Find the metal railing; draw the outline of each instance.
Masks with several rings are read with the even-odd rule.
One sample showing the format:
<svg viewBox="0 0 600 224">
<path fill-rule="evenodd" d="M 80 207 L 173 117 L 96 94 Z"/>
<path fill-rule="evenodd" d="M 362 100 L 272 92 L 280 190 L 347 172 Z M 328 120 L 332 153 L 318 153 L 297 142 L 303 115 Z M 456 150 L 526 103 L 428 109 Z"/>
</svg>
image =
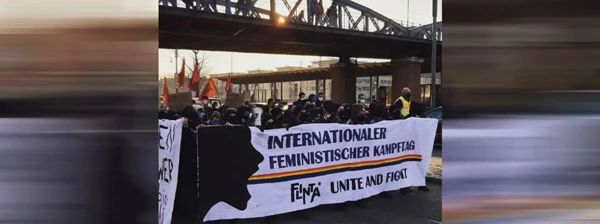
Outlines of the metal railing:
<svg viewBox="0 0 600 224">
<path fill-rule="evenodd" d="M 424 25 L 393 20 L 384 16 L 373 10 L 349 0 L 337 0 L 329 5 L 323 5 L 322 8 L 317 4 L 311 4 L 312 0 L 195 0 L 159 0 L 159 5 L 173 7 L 195 10 L 201 13 L 219 13 L 261 19 L 276 20 L 282 23 L 305 24 L 315 26 L 375 33 L 431 40 L 431 24 Z M 436 30 L 437 40 L 441 41 L 442 33 L 442 25 L 437 25 Z"/>
</svg>

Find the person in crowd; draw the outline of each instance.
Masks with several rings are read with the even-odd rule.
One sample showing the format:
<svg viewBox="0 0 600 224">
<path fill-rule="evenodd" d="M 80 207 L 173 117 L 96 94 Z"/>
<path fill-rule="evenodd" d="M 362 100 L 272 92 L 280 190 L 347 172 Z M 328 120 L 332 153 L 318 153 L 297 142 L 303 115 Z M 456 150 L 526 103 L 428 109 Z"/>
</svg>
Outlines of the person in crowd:
<svg viewBox="0 0 600 224">
<path fill-rule="evenodd" d="M 336 111 L 336 112 L 338 115 L 342 113 L 343 113 L 344 109 L 345 111 L 344 105 L 339 105 Z"/>
<path fill-rule="evenodd" d="M 269 98 L 267 101 L 267 111 L 265 112 L 270 113 L 271 113 L 271 111 L 275 106 L 275 102 L 273 98 Z"/>
<path fill-rule="evenodd" d="M 231 122 L 235 119 L 234 117 L 238 118 L 237 117 L 237 110 L 234 108 L 228 107 L 223 109 L 222 109 L 221 113 L 222 113 L 221 119 L 221 123 L 227 125 L 231 125 L 235 123 L 236 122 Z"/>
<path fill-rule="evenodd" d="M 181 116 L 185 118 L 187 122 L 189 128 L 196 128 L 203 124 L 202 123 L 200 120 L 199 115 L 199 113 L 191 106 L 186 106 L 182 111 Z"/>
<path fill-rule="evenodd" d="M 307 108 L 308 118 L 306 121 L 307 125 L 309 123 L 324 123 L 320 120 L 322 120 L 322 110 L 311 105 Z"/>
<path fill-rule="evenodd" d="M 195 9 L 199 11 L 206 11 L 208 3 L 208 0 L 196 0 L 195 3 L 196 1 Z"/>
<path fill-rule="evenodd" d="M 298 96 L 299 97 L 297 101 L 294 102 L 294 105 L 303 105 L 302 102 L 302 101 L 306 99 L 305 96 L 306 98 L 306 96 L 304 92 L 300 92 Z"/>
<path fill-rule="evenodd" d="M 249 15 L 251 0 L 238 0 L 237 5 L 238 10 L 241 11 L 243 16 L 246 17 Z"/>
<path fill-rule="evenodd" d="M 207 96 L 202 96 L 201 99 L 201 101 L 199 102 L 204 109 L 205 113 L 209 115 L 212 114 L 213 109 L 212 109 L 210 104 L 209 106 L 209 101 Z"/>
<path fill-rule="evenodd" d="M 280 108 L 274 108 L 271 113 L 272 116 L 274 121 L 273 123 L 273 127 L 275 128 L 279 128 L 283 127 L 283 117 L 284 111 Z"/>
<path fill-rule="evenodd" d="M 244 106 L 250 107 L 251 106 L 251 102 L 249 101 L 245 101 L 244 104 Z"/>
<path fill-rule="evenodd" d="M 305 99 L 301 101 L 301 105 L 306 109 L 309 107 L 312 107 L 312 105 L 309 99 Z"/>
<path fill-rule="evenodd" d="M 333 102 L 328 100 L 323 102 L 323 106 L 320 108 L 322 111 L 322 122 L 325 123 L 342 123 L 342 121 L 337 114 L 340 110 L 339 111 L 340 107 L 343 109 L 342 105 L 339 107 L 334 103 Z"/>
<path fill-rule="evenodd" d="M 347 120 L 351 119 L 350 118 L 350 113 L 351 115 L 350 106 L 349 108 L 348 104 L 344 103 L 343 105 L 342 103 L 342 111 L 338 113 L 338 115 L 344 124 Z"/>
<path fill-rule="evenodd" d="M 397 108 L 395 108 L 397 107 L 393 105 L 391 106 L 390 107 L 390 111 L 391 111 L 389 115 L 389 120 L 395 120 L 404 119 L 404 118 L 401 113 L 401 110 Z"/>
<path fill-rule="evenodd" d="M 359 94 L 358 96 L 357 103 L 364 104 L 365 104 L 365 98 L 364 94 Z"/>
<path fill-rule="evenodd" d="M 402 89 L 402 95 L 399 97 L 397 99 L 394 103 L 394 107 L 398 110 L 400 111 L 400 116 L 404 117 L 408 116 L 410 112 L 411 100 L 411 90 L 407 87 L 406 87 Z"/>
<path fill-rule="evenodd" d="M 329 27 L 337 28 L 338 23 L 337 18 L 338 17 L 337 10 L 337 3 L 335 2 L 333 2 L 326 12 L 326 14 L 329 20 L 328 19 L 328 23 Z"/>
<path fill-rule="evenodd" d="M 405 87 L 402 91 L 402 95 L 394 102 L 394 107 L 398 110 L 399 110 L 402 117 L 402 118 L 417 117 L 421 117 L 423 114 L 423 105 L 413 100 L 411 100 L 411 91 L 409 88 Z"/>
<path fill-rule="evenodd" d="M 168 111 L 168 107 L 163 98 L 164 97 L 160 97 L 159 100 L 160 100 L 159 109 L 159 110 L 167 112 L 165 111 Z"/>
<path fill-rule="evenodd" d="M 224 108 L 219 108 L 218 103 L 219 102 L 213 102 L 211 109 L 214 111 L 221 111 L 219 110 Z"/>
<path fill-rule="evenodd" d="M 181 118 L 180 113 L 179 113 L 176 111 L 172 110 L 168 110 L 167 113 L 167 119 L 172 120 L 176 120 L 180 118 Z"/>
<path fill-rule="evenodd" d="M 241 105 L 237 110 L 238 113 L 241 119 L 241 125 L 248 126 L 249 126 L 250 122 L 252 122 L 252 115 L 251 108 L 245 105 Z"/>
<path fill-rule="evenodd" d="M 402 119 L 407 118 L 413 116 L 418 116 L 420 112 L 418 112 L 419 108 L 419 105 L 411 101 L 411 91 L 408 87 L 402 88 L 402 95 L 394 102 L 394 106 L 395 110 L 392 116 L 394 119 L 399 117 Z M 408 187 L 400 189 L 401 194 L 405 195 L 411 193 L 412 191 L 411 187 Z M 427 186 L 418 187 L 418 190 L 427 192 L 431 190 Z"/>
<path fill-rule="evenodd" d="M 293 118 L 293 112 L 297 106 L 296 105 L 292 105 L 290 106 L 289 106 L 288 110 L 284 111 L 283 115 L 281 118 L 281 122 L 282 128 L 288 128 L 290 123 L 292 122 Z"/>
<path fill-rule="evenodd" d="M 288 127 L 289 128 L 303 124 L 304 124 L 308 116 L 305 109 L 301 106 L 296 106 L 294 109 L 292 116 L 292 119 L 289 124 Z"/>
<path fill-rule="evenodd" d="M 272 115 L 268 113 L 266 113 L 262 115 L 261 120 L 261 126 L 263 130 L 275 129 L 274 128 L 274 120 Z"/>
<path fill-rule="evenodd" d="M 314 18 L 316 14 L 317 8 L 318 3 L 317 0 L 309 0 L 308 14 L 307 21 L 309 24 L 313 24 Z"/>
<path fill-rule="evenodd" d="M 295 22 L 298 23 L 305 23 L 304 18 L 304 10 L 301 10 L 298 14 L 296 18 L 295 17 Z"/>
<path fill-rule="evenodd" d="M 386 109 L 384 105 L 378 105 L 371 111 L 374 111 L 370 114 L 372 114 L 372 119 L 370 120 L 370 124 L 376 123 L 387 119 L 388 115 Z"/>
<path fill-rule="evenodd" d="M 319 0 L 319 1 L 316 7 L 316 18 L 315 25 L 320 26 L 322 23 L 324 12 L 323 4 L 322 0 Z"/>
<path fill-rule="evenodd" d="M 310 94 L 308 98 L 309 101 L 312 106 L 315 107 L 318 99 L 317 100 L 317 96 L 314 94 Z"/>
<path fill-rule="evenodd" d="M 210 117 L 210 120 L 208 121 L 208 125 L 220 125 L 221 123 L 221 116 L 220 112 L 217 111 L 213 111 Z"/>
<path fill-rule="evenodd" d="M 168 119 L 167 114 L 167 112 L 163 110 L 162 110 L 160 111 L 159 112 L 159 119 Z"/>
<path fill-rule="evenodd" d="M 209 107 L 209 98 L 206 96 L 202 96 L 201 99 L 201 104 L 204 105 L 202 106 L 206 108 Z"/>
<path fill-rule="evenodd" d="M 347 122 L 347 124 L 368 124 L 367 118 L 366 115 L 368 114 L 367 107 L 363 104 L 359 103 L 355 103 L 351 108 L 351 117 Z"/>
<path fill-rule="evenodd" d="M 315 106 L 317 107 L 321 107 L 324 100 L 324 95 L 321 91 L 321 93 L 318 93 L 317 101 L 316 102 Z"/>
<path fill-rule="evenodd" d="M 196 108 L 196 107 L 193 108 L 197 110 L 197 111 L 199 115 L 200 123 L 201 121 L 204 125 L 206 123 L 206 119 L 208 117 L 204 115 L 206 115 L 204 108 L 201 107 L 197 109 Z"/>
<path fill-rule="evenodd" d="M 377 105 L 378 104 L 372 103 L 370 103 L 368 107 L 369 112 L 373 112 L 375 109 Z"/>
</svg>

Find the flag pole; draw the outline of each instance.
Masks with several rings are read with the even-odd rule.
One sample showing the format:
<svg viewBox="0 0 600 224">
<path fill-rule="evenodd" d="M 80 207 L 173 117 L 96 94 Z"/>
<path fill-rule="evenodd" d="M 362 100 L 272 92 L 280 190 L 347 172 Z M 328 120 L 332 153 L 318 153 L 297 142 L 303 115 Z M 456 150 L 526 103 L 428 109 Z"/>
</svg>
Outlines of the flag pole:
<svg viewBox="0 0 600 224">
<path fill-rule="evenodd" d="M 197 84 L 196 82 L 195 88 L 194 88 L 196 93 L 196 97 L 200 97 L 199 88 L 199 82 L 200 84 L 199 79 Z M 193 51 L 195 55 L 194 56 L 195 61 L 194 59 L 195 66 L 196 66 L 200 65 L 198 63 L 198 58 L 197 60 L 198 54 L 198 50 L 195 50 Z M 200 71 L 197 72 L 200 73 Z"/>
<path fill-rule="evenodd" d="M 177 69 L 178 61 L 178 51 L 179 50 L 175 49 L 175 71 L 174 80 L 178 80 L 178 67 Z M 179 91 L 179 86 L 178 82 L 174 82 L 176 93 L 180 92 Z"/>
</svg>

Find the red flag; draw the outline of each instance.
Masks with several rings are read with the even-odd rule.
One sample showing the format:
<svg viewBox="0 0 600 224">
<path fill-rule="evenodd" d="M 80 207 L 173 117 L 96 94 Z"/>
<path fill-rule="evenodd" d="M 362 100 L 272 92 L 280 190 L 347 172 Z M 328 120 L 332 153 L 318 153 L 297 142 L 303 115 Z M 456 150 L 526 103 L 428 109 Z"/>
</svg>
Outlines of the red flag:
<svg viewBox="0 0 600 224">
<path fill-rule="evenodd" d="M 167 82 L 167 78 L 165 76 L 164 81 L 162 97 L 164 102 L 167 103 L 168 103 L 168 95 L 169 95 Z"/>
<path fill-rule="evenodd" d="M 212 97 L 217 94 L 218 94 L 217 88 L 212 78 L 209 78 L 209 79 L 206 86 L 205 87 L 201 95 L 203 96 Z"/>
<path fill-rule="evenodd" d="M 180 88 L 184 86 L 185 72 L 185 58 L 183 58 L 182 66 L 180 71 L 178 75 L 178 83 Z"/>
<path fill-rule="evenodd" d="M 192 91 L 197 91 L 197 85 L 200 79 L 199 74 L 198 65 L 197 60 L 194 65 L 194 68 L 191 79 L 189 83 L 189 89 Z"/>
<path fill-rule="evenodd" d="M 231 87 L 231 81 L 230 74 L 227 79 L 227 81 L 225 87 L 225 91 L 227 92 L 231 92 L 232 88 Z"/>
</svg>

